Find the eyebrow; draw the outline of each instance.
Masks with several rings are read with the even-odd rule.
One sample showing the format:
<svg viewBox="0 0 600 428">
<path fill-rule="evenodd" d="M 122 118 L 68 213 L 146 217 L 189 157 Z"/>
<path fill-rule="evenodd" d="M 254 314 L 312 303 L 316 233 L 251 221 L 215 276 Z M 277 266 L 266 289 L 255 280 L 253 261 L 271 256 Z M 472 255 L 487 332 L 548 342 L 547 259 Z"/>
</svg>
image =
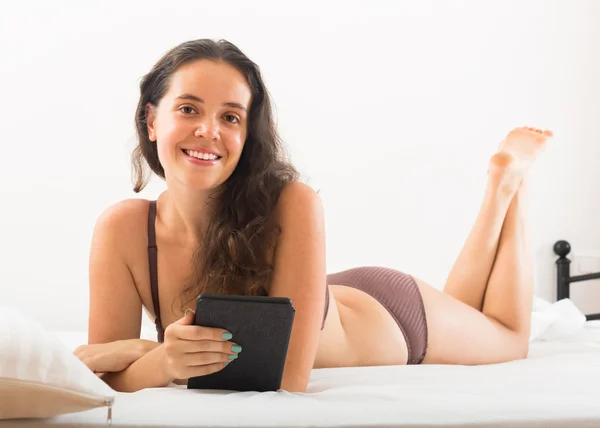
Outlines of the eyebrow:
<svg viewBox="0 0 600 428">
<path fill-rule="evenodd" d="M 195 101 L 200 103 L 204 103 L 204 100 L 196 96 L 191 94 L 185 93 L 175 98 L 175 99 L 190 100 Z M 235 102 L 225 102 L 227 103 L 223 103 L 223 106 L 235 108 L 245 111 L 248 110 L 243 105 Z"/>
</svg>

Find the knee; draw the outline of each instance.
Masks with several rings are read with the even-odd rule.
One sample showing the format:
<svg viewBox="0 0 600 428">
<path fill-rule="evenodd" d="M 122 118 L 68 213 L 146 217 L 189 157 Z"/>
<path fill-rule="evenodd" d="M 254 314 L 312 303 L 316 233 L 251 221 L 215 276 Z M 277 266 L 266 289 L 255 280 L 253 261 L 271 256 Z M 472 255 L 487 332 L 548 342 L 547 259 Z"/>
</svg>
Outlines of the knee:
<svg viewBox="0 0 600 428">
<path fill-rule="evenodd" d="M 527 326 L 520 326 L 516 328 L 502 323 L 496 318 L 488 316 L 491 319 L 496 322 L 501 332 L 502 342 L 501 346 L 503 346 L 502 354 L 502 358 L 504 362 L 522 359 L 526 359 L 529 353 L 530 335 L 530 328 Z"/>
<path fill-rule="evenodd" d="M 524 332 L 514 332 L 514 337 L 511 351 L 511 360 L 527 359 L 529 352 L 529 334 L 525 334 Z"/>
</svg>

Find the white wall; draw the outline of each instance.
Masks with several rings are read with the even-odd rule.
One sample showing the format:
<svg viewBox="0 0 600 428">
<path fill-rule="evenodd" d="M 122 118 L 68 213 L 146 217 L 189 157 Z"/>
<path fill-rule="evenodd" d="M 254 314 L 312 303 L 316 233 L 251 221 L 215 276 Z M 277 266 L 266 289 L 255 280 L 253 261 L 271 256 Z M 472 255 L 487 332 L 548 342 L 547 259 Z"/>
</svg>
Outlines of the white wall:
<svg viewBox="0 0 600 428">
<path fill-rule="evenodd" d="M 117 200 L 137 196 L 131 191 L 129 153 L 134 143 L 133 120 L 139 80 L 167 49 L 185 40 L 197 38 L 225 38 L 235 43 L 260 65 L 275 102 L 281 132 L 296 163 L 312 186 L 319 189 L 326 208 L 329 271 L 365 264 L 387 265 L 415 274 L 441 288 L 479 208 L 486 177 L 487 159 L 511 127 L 526 125 L 553 128 L 557 138 L 535 166 L 534 236 L 538 296 L 554 300 L 554 241 L 569 239 L 575 252 L 600 252 L 599 189 L 600 129 L 594 126 L 600 114 L 600 29 L 600 4 L 595 1 L 330 1 L 326 2 L 192 1 L 172 3 L 148 0 L 135 2 L 15 2 L 0 7 L 0 132 L 1 140 L 0 193 L 0 301 L 32 312 L 51 329 L 86 328 L 88 304 L 87 264 L 92 229 L 98 213 Z M 600 285 L 595 291 L 588 285 L 577 286 L 572 298 L 586 310 L 600 311 Z M 154 198 L 164 187 L 156 180 L 140 196 Z"/>
</svg>

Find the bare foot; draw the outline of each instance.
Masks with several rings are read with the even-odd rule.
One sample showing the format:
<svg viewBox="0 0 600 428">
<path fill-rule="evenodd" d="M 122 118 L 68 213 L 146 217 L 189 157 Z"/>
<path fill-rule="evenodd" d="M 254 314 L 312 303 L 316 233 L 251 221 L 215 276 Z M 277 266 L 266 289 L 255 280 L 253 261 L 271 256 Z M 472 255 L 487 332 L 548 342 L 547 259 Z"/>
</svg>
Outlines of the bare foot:
<svg viewBox="0 0 600 428">
<path fill-rule="evenodd" d="M 533 162 L 543 150 L 546 146 L 546 143 L 554 136 L 550 130 L 545 130 L 529 127 L 520 127 L 511 131 L 501 143 L 498 149 L 500 153 L 505 152 L 510 154 L 517 160 L 511 167 L 519 169 L 524 176 Z"/>
<path fill-rule="evenodd" d="M 553 135 L 551 131 L 527 127 L 513 129 L 502 142 L 499 147 L 498 152 L 493 155 L 490 159 L 489 166 L 489 176 L 491 183 L 508 196 L 512 197 L 526 177 L 529 168 L 544 148 Z"/>
</svg>

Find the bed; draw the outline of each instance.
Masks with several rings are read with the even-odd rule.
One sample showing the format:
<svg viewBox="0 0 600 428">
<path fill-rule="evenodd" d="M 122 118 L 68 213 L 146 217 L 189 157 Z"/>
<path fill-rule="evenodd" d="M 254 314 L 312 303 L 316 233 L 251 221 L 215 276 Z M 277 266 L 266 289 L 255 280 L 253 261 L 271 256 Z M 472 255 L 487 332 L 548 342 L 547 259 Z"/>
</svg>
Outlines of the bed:
<svg viewBox="0 0 600 428">
<path fill-rule="evenodd" d="M 118 394 L 112 410 L 112 426 L 120 427 L 401 427 L 469 426 L 474 427 L 600 427 L 600 320 L 586 318 L 567 297 L 553 303 L 536 298 L 532 319 L 532 332 L 529 358 L 508 363 L 480 366 L 458 366 L 424 365 L 323 369 L 313 370 L 307 393 L 267 392 L 263 393 L 219 391 L 192 391 L 180 386 L 144 390 L 130 394 Z M 107 408 L 99 408 L 45 419 L 0 422 L 0 427 L 84 427 L 107 426 Z M 81 342 L 84 332 L 56 332 L 71 349 Z M 558 262 L 564 260 L 564 254 L 556 262 L 561 270 L 558 281 L 563 288 L 571 277 Z M 564 243 L 554 248 L 565 253 Z"/>
</svg>

